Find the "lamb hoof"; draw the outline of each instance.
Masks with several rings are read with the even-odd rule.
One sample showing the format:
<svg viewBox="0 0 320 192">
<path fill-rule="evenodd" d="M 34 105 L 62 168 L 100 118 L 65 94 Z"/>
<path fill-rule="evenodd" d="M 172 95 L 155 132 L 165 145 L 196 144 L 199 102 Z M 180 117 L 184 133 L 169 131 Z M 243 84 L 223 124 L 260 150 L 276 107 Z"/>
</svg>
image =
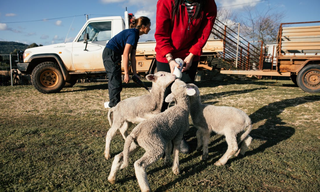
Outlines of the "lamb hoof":
<svg viewBox="0 0 320 192">
<path fill-rule="evenodd" d="M 179 175 L 180 173 L 179 169 L 174 169 L 172 170 L 175 175 Z"/>
<path fill-rule="evenodd" d="M 115 184 L 116 180 L 113 178 L 108 178 L 108 180 L 111 184 Z"/>
<path fill-rule="evenodd" d="M 220 166 L 225 165 L 219 161 L 218 161 L 213 164 L 216 166 Z"/>
<path fill-rule="evenodd" d="M 105 153 L 104 155 L 106 159 L 107 160 L 111 158 L 111 156 L 112 155 L 108 154 Z"/>
</svg>

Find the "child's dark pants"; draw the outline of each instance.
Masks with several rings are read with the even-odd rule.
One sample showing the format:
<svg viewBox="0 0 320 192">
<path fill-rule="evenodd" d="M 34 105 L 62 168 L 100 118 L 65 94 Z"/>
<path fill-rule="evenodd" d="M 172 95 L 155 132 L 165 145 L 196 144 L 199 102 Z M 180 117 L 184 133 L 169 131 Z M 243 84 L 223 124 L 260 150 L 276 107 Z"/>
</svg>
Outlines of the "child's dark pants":
<svg viewBox="0 0 320 192">
<path fill-rule="evenodd" d="M 120 93 L 122 90 L 121 66 L 121 54 L 119 54 L 115 53 L 112 49 L 106 48 L 105 48 L 103 52 L 103 59 L 104 67 L 105 67 L 108 79 L 109 102 L 109 107 L 114 107 L 119 101 L 120 103 Z"/>
</svg>

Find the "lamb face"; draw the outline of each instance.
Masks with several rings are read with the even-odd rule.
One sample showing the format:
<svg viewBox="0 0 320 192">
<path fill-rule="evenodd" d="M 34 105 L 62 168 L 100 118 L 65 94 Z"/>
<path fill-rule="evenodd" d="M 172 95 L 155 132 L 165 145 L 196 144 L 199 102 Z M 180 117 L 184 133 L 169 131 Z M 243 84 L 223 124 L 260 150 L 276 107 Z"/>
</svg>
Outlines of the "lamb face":
<svg viewBox="0 0 320 192">
<path fill-rule="evenodd" d="M 162 71 L 161 71 L 154 74 L 150 74 L 146 76 L 146 78 L 147 80 L 152 82 L 152 88 L 156 88 L 159 87 L 164 88 L 168 87 L 176 78 L 176 76 L 170 73 Z"/>
<path fill-rule="evenodd" d="M 188 96 L 194 96 L 196 94 L 196 90 L 192 88 L 188 88 L 186 83 L 180 80 L 181 79 L 176 79 L 174 83 L 172 84 L 171 89 L 171 93 L 166 97 L 165 101 L 168 103 L 169 103 L 180 98 L 181 99 L 188 99 Z"/>
</svg>

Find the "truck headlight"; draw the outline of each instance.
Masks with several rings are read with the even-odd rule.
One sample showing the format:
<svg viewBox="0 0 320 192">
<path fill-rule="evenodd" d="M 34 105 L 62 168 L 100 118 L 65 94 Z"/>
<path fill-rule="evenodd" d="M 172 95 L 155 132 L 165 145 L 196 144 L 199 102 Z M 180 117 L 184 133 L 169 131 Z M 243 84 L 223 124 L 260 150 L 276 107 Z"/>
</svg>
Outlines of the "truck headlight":
<svg viewBox="0 0 320 192">
<path fill-rule="evenodd" d="M 23 55 L 23 61 L 25 62 L 27 58 L 31 53 L 32 52 L 29 52 L 25 51 Z"/>
</svg>

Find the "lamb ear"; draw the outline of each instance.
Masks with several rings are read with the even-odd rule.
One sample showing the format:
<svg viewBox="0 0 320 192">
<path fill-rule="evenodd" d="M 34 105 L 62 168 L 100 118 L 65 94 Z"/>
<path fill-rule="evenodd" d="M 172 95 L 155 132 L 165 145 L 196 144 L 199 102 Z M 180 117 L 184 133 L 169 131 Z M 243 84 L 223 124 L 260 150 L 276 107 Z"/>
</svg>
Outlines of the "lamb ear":
<svg viewBox="0 0 320 192">
<path fill-rule="evenodd" d="M 196 94 L 196 90 L 192 88 L 187 88 L 186 93 L 188 96 L 194 96 Z"/>
<path fill-rule="evenodd" d="M 192 83 L 188 83 L 187 86 L 187 88 L 193 88 L 198 87 L 196 85 Z"/>
<path fill-rule="evenodd" d="M 154 74 L 150 74 L 146 76 L 146 79 L 149 81 L 155 81 L 156 78 Z"/>
<path fill-rule="evenodd" d="M 174 97 L 173 94 L 169 94 L 165 99 L 165 102 L 168 103 L 173 102 L 174 101 Z"/>
</svg>

